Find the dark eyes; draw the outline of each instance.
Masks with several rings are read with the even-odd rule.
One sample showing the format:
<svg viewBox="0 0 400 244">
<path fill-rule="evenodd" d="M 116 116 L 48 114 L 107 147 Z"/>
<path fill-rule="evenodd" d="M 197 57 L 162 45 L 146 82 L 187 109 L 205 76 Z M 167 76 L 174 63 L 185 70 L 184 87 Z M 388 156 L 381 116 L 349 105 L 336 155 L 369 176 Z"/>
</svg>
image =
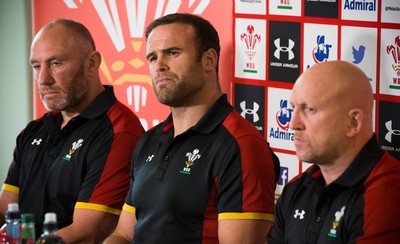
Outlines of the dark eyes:
<svg viewBox="0 0 400 244">
<path fill-rule="evenodd" d="M 62 62 L 56 61 L 53 61 L 49 62 L 49 64 L 50 68 L 54 68 L 58 67 L 62 65 Z M 38 70 L 41 68 L 41 64 L 39 63 L 32 63 L 31 65 L 33 69 Z"/>
<path fill-rule="evenodd" d="M 306 105 L 302 105 L 301 104 L 300 109 L 306 113 L 312 113 L 316 112 L 316 109 L 312 107 Z M 295 109 L 299 109 L 294 107 L 295 106 L 291 106 L 291 108 L 294 112 Z"/>
<path fill-rule="evenodd" d="M 50 66 L 54 66 L 57 67 L 61 65 L 61 62 L 56 61 L 52 61 L 51 63 L 50 61 Z"/>
<path fill-rule="evenodd" d="M 167 54 L 167 56 L 174 56 L 178 54 L 178 52 L 176 51 L 169 51 Z"/>
<path fill-rule="evenodd" d="M 165 55 L 167 57 L 174 57 L 178 55 L 179 55 L 180 52 L 175 50 L 168 50 L 162 53 L 165 53 L 160 55 Z M 151 55 L 147 57 L 147 61 L 150 63 L 156 61 L 158 58 L 159 57 L 155 55 Z"/>
</svg>

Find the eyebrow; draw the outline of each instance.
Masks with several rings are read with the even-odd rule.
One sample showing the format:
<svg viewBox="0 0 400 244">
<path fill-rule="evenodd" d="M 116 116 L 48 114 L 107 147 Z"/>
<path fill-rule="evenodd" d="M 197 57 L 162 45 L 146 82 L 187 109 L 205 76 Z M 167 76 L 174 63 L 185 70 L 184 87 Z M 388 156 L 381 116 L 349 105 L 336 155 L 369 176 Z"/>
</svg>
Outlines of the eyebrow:
<svg viewBox="0 0 400 244">
<path fill-rule="evenodd" d="M 180 51 L 184 49 L 177 47 L 169 47 L 171 48 L 162 49 L 161 52 L 163 53 L 167 53 L 171 51 Z M 151 56 L 155 56 L 153 55 L 157 52 L 155 51 L 153 51 L 151 52 L 146 55 L 146 59 L 147 59 Z"/>
<path fill-rule="evenodd" d="M 60 56 L 53 56 L 49 57 L 49 58 L 44 61 L 46 62 L 50 62 L 54 60 L 59 59 L 62 57 Z M 38 61 L 34 59 L 30 59 L 29 62 L 30 64 L 37 63 Z"/>
</svg>

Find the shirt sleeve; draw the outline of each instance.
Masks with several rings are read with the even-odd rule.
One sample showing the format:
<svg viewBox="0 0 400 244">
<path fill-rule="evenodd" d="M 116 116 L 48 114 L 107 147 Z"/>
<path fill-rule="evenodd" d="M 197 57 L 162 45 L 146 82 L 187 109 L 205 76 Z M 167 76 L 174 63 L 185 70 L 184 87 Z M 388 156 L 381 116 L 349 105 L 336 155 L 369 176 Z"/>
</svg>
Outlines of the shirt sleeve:
<svg viewBox="0 0 400 244">
<path fill-rule="evenodd" d="M 236 146 L 234 145 L 227 147 L 229 151 L 226 155 L 232 155 L 227 159 L 228 161 L 220 171 L 218 178 L 218 190 L 219 194 L 218 199 L 219 219 L 246 219 L 273 220 L 275 183 L 274 176 L 274 166 L 272 160 L 272 156 L 267 144 L 262 138 L 252 134 L 236 138 Z"/>
<path fill-rule="evenodd" d="M 115 108 L 110 109 L 108 116 L 110 117 L 110 128 L 104 129 L 103 133 L 98 135 L 94 141 L 88 156 L 88 165 L 87 170 L 79 195 L 76 207 L 94 209 L 112 213 L 119 214 L 122 208 L 127 193 L 129 188 L 130 174 L 130 164 L 133 151 L 144 131 L 140 123 L 139 119 L 124 107 L 119 106 Z"/>
</svg>

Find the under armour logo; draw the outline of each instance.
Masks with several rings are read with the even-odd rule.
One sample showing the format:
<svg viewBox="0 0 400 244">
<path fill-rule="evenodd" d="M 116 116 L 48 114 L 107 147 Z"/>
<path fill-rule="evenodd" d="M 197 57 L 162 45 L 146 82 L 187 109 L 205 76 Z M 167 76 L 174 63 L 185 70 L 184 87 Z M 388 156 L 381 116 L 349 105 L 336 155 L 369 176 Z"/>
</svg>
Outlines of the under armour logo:
<svg viewBox="0 0 400 244">
<path fill-rule="evenodd" d="M 241 110 L 242 108 L 241 116 L 244 117 L 245 117 L 246 114 L 250 114 L 253 115 L 253 122 L 257 122 L 259 119 L 259 115 L 257 114 L 257 110 L 258 112 L 260 105 L 255 102 L 253 102 L 253 109 L 250 109 L 246 108 L 246 101 L 242 101 L 240 104 Z"/>
<path fill-rule="evenodd" d="M 35 138 L 31 143 L 31 145 L 40 145 L 40 144 L 42 141 L 42 139 L 37 139 Z"/>
<path fill-rule="evenodd" d="M 155 155 L 149 155 L 146 160 L 146 162 L 148 162 L 152 161 L 152 160 L 154 156 Z"/>
<path fill-rule="evenodd" d="M 278 59 L 280 59 L 280 53 L 283 52 L 287 52 L 288 54 L 288 60 L 292 60 L 295 56 L 293 51 L 292 50 L 295 45 L 295 42 L 290 39 L 288 39 L 288 47 L 282 46 L 281 47 L 280 38 L 276 38 L 274 42 L 276 48 L 277 48 L 274 53 L 274 56 Z"/>
<path fill-rule="evenodd" d="M 385 136 L 385 138 L 388 142 L 392 142 L 392 135 L 400 135 L 400 130 L 393 130 L 392 127 L 392 121 L 390 120 L 385 123 L 386 128 L 388 131 Z"/>
<path fill-rule="evenodd" d="M 299 218 L 300 219 L 304 219 L 305 212 L 303 209 L 300 213 L 299 209 L 296 209 L 295 212 L 294 217 L 295 219 Z"/>
</svg>

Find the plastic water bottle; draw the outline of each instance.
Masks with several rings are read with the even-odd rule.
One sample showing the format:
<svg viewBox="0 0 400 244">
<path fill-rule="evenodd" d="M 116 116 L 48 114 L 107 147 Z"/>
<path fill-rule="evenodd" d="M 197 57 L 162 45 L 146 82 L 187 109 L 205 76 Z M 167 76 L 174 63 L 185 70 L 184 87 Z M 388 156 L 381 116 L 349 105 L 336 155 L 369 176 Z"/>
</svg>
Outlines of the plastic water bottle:
<svg viewBox="0 0 400 244">
<path fill-rule="evenodd" d="M 8 205 L 8 209 L 6 213 L 5 219 L 6 225 L 6 243 L 13 244 L 20 244 L 21 242 L 21 234 L 20 236 L 21 228 L 21 216 L 19 211 L 19 207 L 18 203 L 9 203 Z"/>
<path fill-rule="evenodd" d="M 58 234 L 57 218 L 56 213 L 49 212 L 51 213 L 45 213 L 45 219 L 43 225 L 44 232 L 36 242 L 36 244 L 65 244 L 65 242 Z"/>
<path fill-rule="evenodd" d="M 22 214 L 21 217 L 22 225 L 21 234 L 22 244 L 35 244 L 35 226 L 34 215 L 32 214 Z"/>
<path fill-rule="evenodd" d="M 7 236 L 6 229 L 7 231 L 6 227 L 7 225 L 5 222 L 4 224 L 0 229 L 0 244 L 7 243 Z"/>
</svg>

